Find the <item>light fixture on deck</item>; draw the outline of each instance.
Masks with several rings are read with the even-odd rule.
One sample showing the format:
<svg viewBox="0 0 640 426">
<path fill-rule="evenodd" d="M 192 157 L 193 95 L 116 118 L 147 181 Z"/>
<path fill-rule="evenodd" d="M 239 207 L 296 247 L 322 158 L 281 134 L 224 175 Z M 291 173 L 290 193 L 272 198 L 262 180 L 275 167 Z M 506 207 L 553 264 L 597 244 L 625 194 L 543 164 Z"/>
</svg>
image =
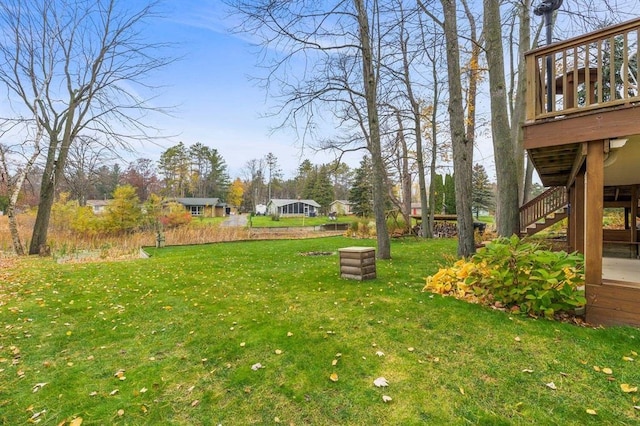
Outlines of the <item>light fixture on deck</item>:
<svg viewBox="0 0 640 426">
<path fill-rule="evenodd" d="M 609 139 L 606 148 L 604 163 L 604 167 L 607 167 L 614 163 L 617 159 L 618 151 L 620 148 L 624 147 L 628 140 L 627 138 L 615 138 L 613 139 Z"/>
</svg>

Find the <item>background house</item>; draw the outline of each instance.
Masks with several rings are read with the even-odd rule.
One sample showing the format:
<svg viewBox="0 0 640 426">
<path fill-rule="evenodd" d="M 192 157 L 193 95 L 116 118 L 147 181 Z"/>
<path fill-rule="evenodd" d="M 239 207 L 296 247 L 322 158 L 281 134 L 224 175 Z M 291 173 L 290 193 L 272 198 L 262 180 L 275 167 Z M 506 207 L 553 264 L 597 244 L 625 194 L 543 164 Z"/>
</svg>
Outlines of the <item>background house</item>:
<svg viewBox="0 0 640 426">
<path fill-rule="evenodd" d="M 335 200 L 330 204 L 329 213 L 335 213 L 339 215 L 349 215 L 353 214 L 352 209 L 352 203 L 346 200 Z"/>
<path fill-rule="evenodd" d="M 219 198 L 176 198 L 175 201 L 183 205 L 186 210 L 190 212 L 192 216 L 207 217 L 222 217 L 226 215 L 226 203 L 222 203 Z"/>
<path fill-rule="evenodd" d="M 308 216 L 313 217 L 318 214 L 318 210 L 321 206 L 313 200 L 276 199 L 271 199 L 267 205 L 267 211 L 269 215 L 286 216 Z"/>
<path fill-rule="evenodd" d="M 92 208 L 94 214 L 98 215 L 106 212 L 106 209 L 107 205 L 113 200 L 86 200 L 86 206 L 88 206 Z"/>
</svg>

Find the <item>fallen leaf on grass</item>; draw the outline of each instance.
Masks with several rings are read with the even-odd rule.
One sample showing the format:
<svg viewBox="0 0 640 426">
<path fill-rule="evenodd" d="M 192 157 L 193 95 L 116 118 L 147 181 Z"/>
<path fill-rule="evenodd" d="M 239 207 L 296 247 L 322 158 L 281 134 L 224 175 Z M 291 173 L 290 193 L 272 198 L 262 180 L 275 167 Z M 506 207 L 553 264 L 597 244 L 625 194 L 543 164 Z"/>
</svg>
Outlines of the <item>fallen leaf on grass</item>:
<svg viewBox="0 0 640 426">
<path fill-rule="evenodd" d="M 119 369 L 121 370 L 116 371 L 116 373 L 114 373 L 114 377 L 118 378 L 119 380 L 123 381 L 127 378 L 124 376 L 125 370 L 123 369 Z"/>
<path fill-rule="evenodd" d="M 257 363 L 253 365 L 252 364 L 251 369 L 254 371 L 256 371 L 264 367 L 262 365 L 261 363 Z"/>
<path fill-rule="evenodd" d="M 37 384 L 33 386 L 32 392 L 34 393 L 37 392 L 44 387 L 48 383 L 37 383 Z"/>
<path fill-rule="evenodd" d="M 406 349 L 410 352 L 412 352 L 416 349 L 412 347 L 410 347 Z"/>
<path fill-rule="evenodd" d="M 556 390 L 557 388 L 555 384 L 553 383 L 555 382 L 550 382 L 545 385 L 545 386 L 553 390 Z"/>
<path fill-rule="evenodd" d="M 603 368 L 602 371 L 604 374 L 608 374 L 609 375 L 613 374 L 613 372 L 611 368 Z"/>
<path fill-rule="evenodd" d="M 638 391 L 638 387 L 636 386 L 632 387 L 631 385 L 627 384 L 621 384 L 620 387 L 623 392 L 628 393 L 633 393 Z"/>
<path fill-rule="evenodd" d="M 98 392 L 97 391 L 93 391 L 88 395 L 91 396 L 97 396 L 98 394 Z"/>
<path fill-rule="evenodd" d="M 586 413 L 592 415 L 597 415 L 597 414 L 596 410 L 592 409 L 588 409 L 587 408 Z"/>
<path fill-rule="evenodd" d="M 80 417 L 76 417 L 71 421 L 69 425 L 72 426 L 79 426 L 82 424 L 83 420 L 84 419 Z"/>
<path fill-rule="evenodd" d="M 460 387 L 459 390 L 462 395 L 466 395 L 465 394 L 464 388 Z"/>
<path fill-rule="evenodd" d="M 293 335 L 293 333 L 291 332 L 287 332 L 287 337 L 292 337 Z"/>
<path fill-rule="evenodd" d="M 329 377 L 330 380 L 334 382 L 337 382 L 338 381 L 338 377 L 337 373 L 332 373 Z"/>
<path fill-rule="evenodd" d="M 521 340 L 522 339 L 518 336 L 517 336 L 513 339 L 517 342 L 520 342 Z"/>
<path fill-rule="evenodd" d="M 338 360 L 336 359 L 335 358 L 332 362 L 332 366 L 336 366 L 338 364 Z"/>
<path fill-rule="evenodd" d="M 142 387 L 144 388 L 141 388 L 139 392 L 142 393 L 146 393 L 148 389 L 146 387 Z"/>
<path fill-rule="evenodd" d="M 535 371 L 531 369 L 523 369 L 522 372 L 527 373 L 532 373 Z"/>
<path fill-rule="evenodd" d="M 275 352 L 276 355 L 280 355 L 284 352 L 282 350 L 278 349 L 276 349 Z"/>
<path fill-rule="evenodd" d="M 377 387 L 387 387 L 389 384 L 386 378 L 382 377 L 380 377 L 374 380 L 374 385 Z"/>
<path fill-rule="evenodd" d="M 382 351 L 377 351 L 376 354 L 378 357 L 381 357 L 385 355 Z"/>
<path fill-rule="evenodd" d="M 593 366 L 594 371 L 599 372 L 601 371 L 600 367 L 596 366 Z"/>
<path fill-rule="evenodd" d="M 125 413 L 123 409 L 120 409 L 117 411 L 117 415 L 121 417 L 125 414 Z"/>
<path fill-rule="evenodd" d="M 29 419 L 30 422 L 34 422 L 37 419 L 42 415 L 46 413 L 46 409 L 38 412 L 35 412 Z M 38 420 L 36 421 L 41 421 L 39 420 Z"/>
<path fill-rule="evenodd" d="M 635 359 L 627 356 L 623 356 L 622 359 L 625 361 L 629 362 L 633 362 L 634 360 Z"/>
<path fill-rule="evenodd" d="M 388 403 L 386 402 L 391 402 L 392 400 L 392 398 L 390 396 L 384 395 L 382 397 L 383 402 Z"/>
<path fill-rule="evenodd" d="M 112 396 L 116 395 L 119 391 L 118 389 L 115 389 L 108 394 L 111 396 Z"/>
<path fill-rule="evenodd" d="M 192 400 L 191 407 L 197 407 L 195 406 L 199 405 L 200 401 L 198 400 L 194 400 L 193 402 Z"/>
</svg>

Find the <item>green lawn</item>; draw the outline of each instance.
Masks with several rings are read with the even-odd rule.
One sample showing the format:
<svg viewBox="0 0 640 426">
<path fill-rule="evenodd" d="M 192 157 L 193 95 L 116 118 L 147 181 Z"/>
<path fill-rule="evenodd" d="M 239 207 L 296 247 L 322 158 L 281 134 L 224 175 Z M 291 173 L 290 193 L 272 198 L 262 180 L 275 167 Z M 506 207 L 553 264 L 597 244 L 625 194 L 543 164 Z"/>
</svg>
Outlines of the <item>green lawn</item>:
<svg viewBox="0 0 640 426">
<path fill-rule="evenodd" d="M 421 292 L 425 277 L 456 252 L 454 240 L 393 240 L 391 261 L 377 261 L 378 279 L 362 282 L 339 279 L 337 255 L 305 256 L 308 252 L 331 252 L 346 246 L 375 244 L 371 241 L 334 237 L 305 240 L 260 241 L 152 249 L 150 259 L 116 263 L 58 265 L 45 258 L 22 259 L 13 270 L 0 270 L 0 424 L 25 424 L 38 412 L 43 424 L 59 425 L 81 416 L 84 424 L 177 424 L 181 425 L 310 424 L 318 425 L 505 424 L 639 424 L 638 393 L 623 393 L 621 385 L 639 386 L 640 331 L 633 328 L 592 329 L 517 316 Z M 390 385 L 383 389 L 373 385 L 378 377 L 385 377 Z M 264 368 L 251 369 L 259 362 Z M 383 403 L 383 395 L 393 398 Z"/>
<path fill-rule="evenodd" d="M 255 216 L 251 217 L 252 227 L 288 227 L 317 226 L 332 223 L 351 223 L 358 220 L 358 219 L 352 216 L 338 216 L 337 221 L 329 220 L 326 216 L 306 217 L 298 216 L 300 217 L 280 217 L 279 220 L 273 220 L 271 216 Z"/>
</svg>

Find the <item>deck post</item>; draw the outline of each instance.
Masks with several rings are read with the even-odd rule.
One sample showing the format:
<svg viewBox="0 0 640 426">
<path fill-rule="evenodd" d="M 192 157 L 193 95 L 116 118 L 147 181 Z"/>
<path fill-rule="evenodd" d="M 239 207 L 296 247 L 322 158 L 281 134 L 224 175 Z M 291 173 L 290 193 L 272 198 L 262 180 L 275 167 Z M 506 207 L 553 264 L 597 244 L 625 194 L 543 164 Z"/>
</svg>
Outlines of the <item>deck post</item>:
<svg viewBox="0 0 640 426">
<path fill-rule="evenodd" d="M 585 254 L 585 207 L 586 209 L 585 200 L 585 173 L 582 169 L 576 176 L 575 183 L 575 202 L 576 208 L 575 217 L 575 223 L 573 227 L 574 231 L 574 239 L 575 245 L 574 249 L 580 253 Z"/>
<path fill-rule="evenodd" d="M 630 219 L 630 225 L 631 243 L 634 243 L 633 246 L 635 251 L 634 253 L 636 257 L 640 254 L 638 250 L 638 245 L 634 244 L 638 242 L 637 216 L 638 214 L 638 185 L 633 184 L 631 190 L 631 194 Z"/>
<path fill-rule="evenodd" d="M 604 140 L 590 141 L 587 148 L 586 188 L 585 193 L 584 213 L 585 229 L 584 233 L 585 237 L 584 245 L 585 261 L 585 281 L 587 285 L 602 285 L 602 279 L 603 232 L 602 230 L 603 220 L 604 188 Z"/>
</svg>

